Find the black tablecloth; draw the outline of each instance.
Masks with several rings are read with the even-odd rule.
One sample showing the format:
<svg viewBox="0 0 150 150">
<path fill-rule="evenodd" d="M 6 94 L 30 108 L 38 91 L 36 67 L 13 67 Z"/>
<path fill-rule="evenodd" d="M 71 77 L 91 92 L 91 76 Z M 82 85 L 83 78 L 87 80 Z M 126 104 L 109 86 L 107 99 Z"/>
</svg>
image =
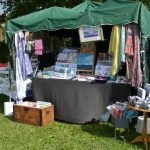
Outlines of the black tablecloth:
<svg viewBox="0 0 150 150">
<path fill-rule="evenodd" d="M 93 121 L 97 121 L 99 120 L 101 115 L 106 111 L 106 106 L 115 102 L 116 101 L 125 101 L 130 94 L 131 96 L 131 89 L 130 85 L 125 84 L 107 83 L 104 84 L 100 83 L 92 83 L 77 81 L 66 80 L 56 79 L 51 79 L 33 78 L 33 96 L 36 101 L 48 101 L 54 104 L 55 112 L 55 119 L 75 123 L 84 123 Z"/>
</svg>

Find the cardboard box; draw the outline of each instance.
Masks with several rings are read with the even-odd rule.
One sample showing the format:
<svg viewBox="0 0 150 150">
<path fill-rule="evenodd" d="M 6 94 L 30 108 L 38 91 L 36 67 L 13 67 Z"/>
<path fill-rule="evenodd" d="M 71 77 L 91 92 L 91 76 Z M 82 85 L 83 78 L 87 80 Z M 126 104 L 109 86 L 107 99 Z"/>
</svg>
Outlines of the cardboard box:
<svg viewBox="0 0 150 150">
<path fill-rule="evenodd" d="M 36 102 L 32 102 L 26 101 L 28 102 L 24 102 L 19 104 L 15 104 L 13 107 L 13 112 L 14 110 L 13 115 L 14 121 L 21 122 L 21 123 L 25 123 L 33 125 L 37 125 L 42 126 L 54 121 L 54 106 L 52 105 L 41 108 L 37 108 L 36 106 Z"/>
</svg>

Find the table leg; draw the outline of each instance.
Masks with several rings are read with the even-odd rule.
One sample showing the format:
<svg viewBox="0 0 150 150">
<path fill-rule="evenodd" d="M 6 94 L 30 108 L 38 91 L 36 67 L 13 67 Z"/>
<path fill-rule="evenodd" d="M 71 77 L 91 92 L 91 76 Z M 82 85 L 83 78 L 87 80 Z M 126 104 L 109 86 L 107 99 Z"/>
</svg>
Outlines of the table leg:
<svg viewBox="0 0 150 150">
<path fill-rule="evenodd" d="M 147 138 L 147 142 L 150 142 L 150 138 L 148 136 Z"/>
<path fill-rule="evenodd" d="M 146 137 L 143 137 L 143 141 L 145 146 L 145 150 L 148 150 L 148 146 Z"/>
<path fill-rule="evenodd" d="M 149 142 L 150 138 L 147 137 L 147 121 L 148 113 L 146 112 L 144 112 L 144 123 L 143 127 L 142 132 L 143 141 L 145 146 L 145 149 L 148 150 L 148 146 L 147 142 Z"/>
<path fill-rule="evenodd" d="M 150 139 L 147 135 L 147 121 L 148 113 L 146 112 L 144 112 L 144 122 L 141 136 L 137 136 L 134 140 L 130 142 L 132 144 L 138 142 L 143 142 L 145 146 L 145 150 L 148 150 L 148 146 L 147 142 L 150 142 Z"/>
<path fill-rule="evenodd" d="M 148 113 L 146 112 L 144 112 L 144 122 L 142 132 L 142 136 L 147 136 L 147 121 Z"/>
<path fill-rule="evenodd" d="M 134 143 L 143 141 L 142 136 L 137 136 L 135 139 L 128 143 L 133 144 Z"/>
</svg>

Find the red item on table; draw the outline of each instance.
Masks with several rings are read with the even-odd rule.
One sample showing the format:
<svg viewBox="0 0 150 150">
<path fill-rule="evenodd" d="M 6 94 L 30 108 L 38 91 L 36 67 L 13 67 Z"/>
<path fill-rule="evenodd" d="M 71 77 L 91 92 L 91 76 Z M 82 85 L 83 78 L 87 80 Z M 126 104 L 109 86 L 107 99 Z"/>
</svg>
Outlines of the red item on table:
<svg viewBox="0 0 150 150">
<path fill-rule="evenodd" d="M 6 67 L 9 66 L 5 63 L 0 63 L 0 67 Z"/>
</svg>

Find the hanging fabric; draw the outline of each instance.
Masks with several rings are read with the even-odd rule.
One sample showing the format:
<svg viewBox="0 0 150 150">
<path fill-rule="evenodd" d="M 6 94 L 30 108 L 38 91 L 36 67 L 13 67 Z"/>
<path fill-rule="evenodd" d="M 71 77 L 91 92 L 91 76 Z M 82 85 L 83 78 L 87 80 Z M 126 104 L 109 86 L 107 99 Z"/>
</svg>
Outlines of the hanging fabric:
<svg viewBox="0 0 150 150">
<path fill-rule="evenodd" d="M 143 82 L 142 77 L 141 64 L 140 47 L 140 34 L 139 29 L 137 24 L 134 23 L 126 25 L 126 46 L 125 50 L 127 58 L 126 56 L 127 75 L 127 77 L 129 81 L 132 85 L 133 86 L 137 87 L 140 86 L 141 88 L 142 84 L 142 80 Z"/>
<path fill-rule="evenodd" d="M 17 97 L 19 100 L 24 98 L 26 95 L 26 88 L 25 79 L 28 77 L 26 76 L 32 73 L 32 68 L 31 63 L 29 59 L 28 54 L 27 55 L 25 51 L 26 41 L 24 35 L 24 33 L 20 31 L 21 32 L 15 33 L 15 39 L 16 55 L 16 83 L 17 93 Z"/>
<path fill-rule="evenodd" d="M 150 44 L 148 41 L 149 38 L 146 36 L 142 36 L 141 39 L 141 60 L 142 64 L 143 78 L 143 83 L 146 84 L 144 83 L 149 83 L 150 77 L 150 66 L 149 68 L 150 64 L 149 61 L 150 55 L 150 51 L 149 53 L 150 47 L 149 48 Z"/>
<path fill-rule="evenodd" d="M 112 65 L 111 74 L 113 77 L 117 75 L 118 71 L 119 61 L 119 56 L 120 40 L 120 26 L 118 25 L 114 25 L 112 29 L 111 35 L 110 37 L 109 50 L 109 54 L 112 54 L 113 56 L 112 61 Z"/>
<path fill-rule="evenodd" d="M 120 39 L 120 61 L 125 63 L 125 26 L 121 26 Z"/>
</svg>

